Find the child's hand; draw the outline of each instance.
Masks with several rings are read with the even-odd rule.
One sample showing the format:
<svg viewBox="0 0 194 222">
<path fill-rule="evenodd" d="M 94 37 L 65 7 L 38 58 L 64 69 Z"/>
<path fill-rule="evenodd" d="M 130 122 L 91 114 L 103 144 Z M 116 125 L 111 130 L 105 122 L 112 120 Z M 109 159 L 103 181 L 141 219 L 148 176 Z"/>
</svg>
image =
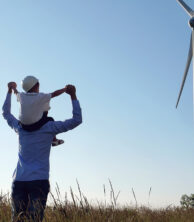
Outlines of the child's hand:
<svg viewBox="0 0 194 222">
<path fill-rule="evenodd" d="M 76 100 L 77 99 L 76 94 L 76 90 L 75 86 L 71 85 L 67 85 L 65 88 L 65 92 L 70 95 L 72 100 Z"/>
<path fill-rule="evenodd" d="M 76 91 L 76 90 L 75 86 L 71 85 L 66 85 L 65 90 L 66 93 L 70 95 L 75 95 Z"/>
<path fill-rule="evenodd" d="M 8 88 L 11 89 L 16 89 L 17 85 L 15 82 L 9 82 L 8 84 Z"/>
<path fill-rule="evenodd" d="M 16 86 L 17 88 L 17 84 L 14 82 L 9 82 L 8 85 L 8 92 L 11 93 L 12 93 L 12 89 L 13 90 L 15 94 L 17 91 Z"/>
</svg>

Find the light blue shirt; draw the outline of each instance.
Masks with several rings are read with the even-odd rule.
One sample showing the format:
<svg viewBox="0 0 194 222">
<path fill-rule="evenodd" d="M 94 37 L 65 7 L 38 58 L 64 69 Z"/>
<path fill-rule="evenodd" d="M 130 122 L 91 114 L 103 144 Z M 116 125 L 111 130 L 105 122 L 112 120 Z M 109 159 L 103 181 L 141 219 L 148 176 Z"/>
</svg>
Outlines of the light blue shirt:
<svg viewBox="0 0 194 222">
<path fill-rule="evenodd" d="M 76 127 L 82 123 L 82 117 L 80 105 L 78 100 L 72 100 L 73 110 L 73 118 L 63 121 L 51 121 L 47 123 L 38 130 L 32 132 L 28 132 L 22 129 L 19 122 L 11 113 L 11 95 L 12 94 L 8 93 L 5 101 L 3 107 L 3 116 L 6 120 L 8 124 L 11 128 L 15 130 L 19 137 L 19 144 L 18 161 L 17 166 L 13 174 L 13 181 L 23 181 L 42 180 L 49 179 L 49 159 L 52 140 L 55 135 L 72 129 Z"/>
</svg>

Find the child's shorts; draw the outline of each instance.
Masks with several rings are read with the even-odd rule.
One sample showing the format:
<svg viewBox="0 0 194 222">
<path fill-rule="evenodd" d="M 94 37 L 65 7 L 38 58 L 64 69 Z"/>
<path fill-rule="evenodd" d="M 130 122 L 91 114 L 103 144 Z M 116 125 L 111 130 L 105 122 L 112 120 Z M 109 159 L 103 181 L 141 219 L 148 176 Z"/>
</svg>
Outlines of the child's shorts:
<svg viewBox="0 0 194 222">
<path fill-rule="evenodd" d="M 38 122 L 28 125 L 27 125 L 20 123 L 23 129 L 29 132 L 35 131 L 40 129 L 43 125 L 50 121 L 54 121 L 55 120 L 51 117 L 46 116 L 48 115 L 48 112 L 44 112 L 42 117 Z"/>
</svg>

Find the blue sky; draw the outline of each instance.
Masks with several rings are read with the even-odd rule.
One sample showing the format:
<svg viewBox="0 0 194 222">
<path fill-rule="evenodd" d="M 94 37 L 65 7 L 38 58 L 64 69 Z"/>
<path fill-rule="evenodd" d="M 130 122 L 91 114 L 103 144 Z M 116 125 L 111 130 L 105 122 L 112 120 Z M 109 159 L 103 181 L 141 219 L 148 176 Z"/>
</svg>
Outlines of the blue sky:
<svg viewBox="0 0 194 222">
<path fill-rule="evenodd" d="M 103 183 L 108 187 L 108 177 L 112 182 L 116 191 L 121 191 L 119 202 L 123 204 L 134 202 L 131 189 L 135 190 L 139 204 L 147 204 L 149 188 L 153 187 L 150 202 L 152 206 L 166 206 L 170 204 L 179 204 L 180 195 L 193 193 L 194 181 L 193 171 L 194 167 L 193 115 L 192 94 L 192 76 L 191 69 L 185 86 L 178 110 L 174 109 L 187 57 L 191 30 L 188 25 L 188 16 L 175 0 L 168 1 L 112 0 L 74 0 L 70 1 L 64 0 L 28 0 L 10 1 L 1 1 L 0 16 L 1 33 L 0 38 L 0 70 L 1 76 L 0 101 L 2 105 L 6 94 L 6 83 L 14 79 L 18 84 L 18 89 L 22 90 L 19 82 L 27 75 L 34 75 L 39 78 L 42 92 L 51 92 L 64 86 L 69 83 L 74 84 L 77 88 L 77 94 L 83 110 L 83 124 L 73 131 L 57 136 L 65 140 L 65 144 L 51 150 L 51 175 L 50 179 L 53 192 L 56 181 L 63 192 L 68 191 L 71 185 L 76 191 L 76 177 L 86 196 L 93 201 L 103 199 Z M 0 147 L 1 157 L 0 173 L 1 177 L 0 188 L 5 192 L 10 190 L 12 173 L 17 163 L 17 135 L 9 129 L 2 117 L 0 128 L 2 138 Z M 71 102 L 66 94 L 51 100 L 51 107 L 50 115 L 57 120 L 61 120 L 71 117 Z M 13 113 L 18 117 L 18 104 L 13 96 Z M 189 0 L 186 2 L 194 9 L 194 3 Z"/>
</svg>

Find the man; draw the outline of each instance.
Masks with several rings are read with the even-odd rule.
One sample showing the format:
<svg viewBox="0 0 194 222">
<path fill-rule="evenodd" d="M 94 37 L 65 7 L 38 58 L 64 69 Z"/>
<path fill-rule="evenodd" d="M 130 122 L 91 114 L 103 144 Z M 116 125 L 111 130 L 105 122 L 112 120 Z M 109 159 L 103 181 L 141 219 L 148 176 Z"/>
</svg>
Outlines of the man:
<svg viewBox="0 0 194 222">
<path fill-rule="evenodd" d="M 70 95 L 72 101 L 73 111 L 73 117 L 65 121 L 51 121 L 42 126 L 39 130 L 31 132 L 26 131 L 22 129 L 20 122 L 11 114 L 11 97 L 14 86 L 12 81 L 8 85 L 8 91 L 6 99 L 3 106 L 3 116 L 6 120 L 8 124 L 11 128 L 15 130 L 19 137 L 19 144 L 18 163 L 13 175 L 12 192 L 11 194 L 12 198 L 12 221 L 16 221 L 21 222 L 26 218 L 38 222 L 43 220 L 45 205 L 46 207 L 47 196 L 49 192 L 50 187 L 49 182 L 49 160 L 51 144 L 54 136 L 57 134 L 70 130 L 76 127 L 82 123 L 82 118 L 81 109 L 78 101 L 76 95 L 76 88 L 72 85 L 67 85 L 65 92 Z"/>
</svg>

